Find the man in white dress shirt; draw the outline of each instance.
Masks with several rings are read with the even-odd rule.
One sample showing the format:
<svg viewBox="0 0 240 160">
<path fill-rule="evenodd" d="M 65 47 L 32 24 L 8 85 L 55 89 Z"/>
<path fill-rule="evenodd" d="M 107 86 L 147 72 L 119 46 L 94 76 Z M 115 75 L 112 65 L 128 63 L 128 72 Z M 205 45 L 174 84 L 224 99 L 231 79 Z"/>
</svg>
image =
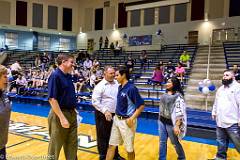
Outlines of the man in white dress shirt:
<svg viewBox="0 0 240 160">
<path fill-rule="evenodd" d="M 110 66 L 106 66 L 104 70 L 104 79 L 95 86 L 92 96 L 92 103 L 96 110 L 95 113 L 96 128 L 97 138 L 97 144 L 99 155 L 99 159 L 101 160 L 105 160 L 109 143 L 110 135 L 113 122 L 113 117 L 115 113 L 116 106 L 117 100 L 118 86 L 119 86 L 118 82 L 114 79 L 115 77 L 115 70 L 114 68 Z M 123 159 L 118 153 L 118 149 L 115 153 L 115 159 L 117 160 L 121 160 Z"/>
<path fill-rule="evenodd" d="M 231 70 L 225 70 L 224 73 L 223 77 L 222 82 L 223 85 L 217 90 L 215 101 L 213 107 L 212 113 L 212 117 L 215 121 L 216 119 L 217 127 L 216 131 L 217 137 L 218 149 L 215 160 L 226 160 L 227 158 L 227 153 L 229 141 L 231 139 L 238 153 L 240 153 L 240 85 L 239 83 L 235 81 L 234 74 L 235 73 Z"/>
</svg>

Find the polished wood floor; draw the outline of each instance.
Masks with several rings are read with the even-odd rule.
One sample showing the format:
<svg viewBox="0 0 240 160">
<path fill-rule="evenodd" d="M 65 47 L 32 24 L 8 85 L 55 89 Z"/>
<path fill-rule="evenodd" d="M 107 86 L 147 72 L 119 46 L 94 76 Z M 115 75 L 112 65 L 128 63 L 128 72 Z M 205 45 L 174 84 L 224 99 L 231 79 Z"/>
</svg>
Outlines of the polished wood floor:
<svg viewBox="0 0 240 160">
<path fill-rule="evenodd" d="M 24 114 L 18 113 L 13 112 L 11 118 L 12 121 L 10 126 L 9 141 L 7 147 L 7 151 L 9 159 L 20 159 L 25 160 L 32 159 L 41 160 L 45 159 L 47 152 L 48 145 L 47 138 L 47 118 Z M 98 160 L 98 157 L 96 145 L 96 141 L 95 126 L 86 124 L 81 124 L 79 128 L 79 133 L 81 141 L 80 146 L 78 152 L 78 160 Z M 158 160 L 158 147 L 159 149 L 158 140 L 158 136 L 136 133 L 135 144 L 136 160 Z M 186 153 L 187 160 L 205 160 L 214 157 L 216 150 L 216 146 L 209 145 L 195 142 L 186 141 L 182 141 L 183 146 Z M 228 154 L 228 160 L 240 160 L 240 155 L 233 149 L 229 149 Z M 176 160 L 177 158 L 173 147 L 169 142 L 168 149 L 168 160 Z M 120 153 L 123 157 L 127 157 L 123 147 L 120 147 Z M 65 159 L 62 150 L 60 157 L 61 160 Z"/>
</svg>

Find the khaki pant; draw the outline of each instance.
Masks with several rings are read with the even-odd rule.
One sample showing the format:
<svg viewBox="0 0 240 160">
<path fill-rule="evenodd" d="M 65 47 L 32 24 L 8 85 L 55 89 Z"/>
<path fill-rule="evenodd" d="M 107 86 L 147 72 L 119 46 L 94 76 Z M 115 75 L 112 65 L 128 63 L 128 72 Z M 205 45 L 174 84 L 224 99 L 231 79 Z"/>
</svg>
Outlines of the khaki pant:
<svg viewBox="0 0 240 160">
<path fill-rule="evenodd" d="M 77 156 L 78 143 L 77 136 L 77 125 L 76 114 L 75 110 L 64 110 L 62 111 L 64 115 L 70 124 L 70 128 L 64 128 L 62 127 L 59 119 L 55 113 L 51 110 L 48 117 L 49 128 L 49 132 L 50 138 L 48 152 L 48 159 L 51 160 L 58 160 L 60 151 L 62 147 L 63 147 L 66 159 L 69 160 L 75 160 Z"/>
<path fill-rule="evenodd" d="M 120 119 L 115 115 L 113 118 L 113 122 L 109 144 L 115 146 L 121 145 L 123 144 L 127 152 L 129 152 L 129 153 L 134 151 L 134 139 L 137 125 L 137 121 L 136 120 L 134 124 L 130 129 L 128 126 L 126 122 L 126 119 Z"/>
</svg>

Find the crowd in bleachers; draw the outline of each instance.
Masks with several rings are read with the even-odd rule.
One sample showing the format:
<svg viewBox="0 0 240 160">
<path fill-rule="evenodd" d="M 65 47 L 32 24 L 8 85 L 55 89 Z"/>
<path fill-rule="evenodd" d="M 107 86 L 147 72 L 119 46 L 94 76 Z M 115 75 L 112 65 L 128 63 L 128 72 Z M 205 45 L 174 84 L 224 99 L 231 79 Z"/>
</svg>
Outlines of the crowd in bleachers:
<svg viewBox="0 0 240 160">
<path fill-rule="evenodd" d="M 30 68 L 26 68 L 22 67 L 20 63 L 17 61 L 9 66 L 8 67 L 8 75 L 10 83 L 9 92 L 16 91 L 16 94 L 25 95 L 36 95 L 36 89 L 40 89 L 45 90 L 47 87 L 48 79 L 51 74 L 57 67 L 54 59 L 50 58 L 45 52 L 42 56 L 38 55 L 36 56 L 34 66 Z M 76 93 L 84 91 L 91 92 L 95 85 L 97 83 L 101 80 L 103 76 L 103 72 L 100 66 L 100 62 L 96 59 L 92 61 L 88 55 L 85 59 L 78 56 L 76 58 L 76 64 L 73 73 L 72 73 L 74 84 L 76 88 Z"/>
<path fill-rule="evenodd" d="M 56 68 L 55 62 L 54 58 L 52 54 L 43 53 L 42 55 L 36 55 L 33 68 L 24 69 L 17 61 L 9 66 L 8 67 L 8 74 L 11 84 L 9 90 L 10 93 L 15 88 L 17 94 L 25 94 L 26 88 L 35 88 L 46 89 L 47 85 L 47 81 L 50 75 Z M 76 93 L 84 91 L 91 92 L 95 85 L 102 79 L 103 75 L 103 70 L 101 69 L 105 66 L 101 66 L 100 62 L 95 58 L 91 59 L 91 56 L 86 53 L 85 54 L 79 53 L 76 57 L 76 65 L 74 70 L 72 74 L 74 83 L 76 88 Z M 161 85 L 165 83 L 168 79 L 174 76 L 179 77 L 183 82 L 183 78 L 185 71 L 181 56 L 179 60 L 178 66 L 174 66 L 172 61 L 167 62 L 166 67 L 163 61 L 161 61 L 158 63 L 153 71 L 152 76 L 146 83 L 153 85 Z M 147 64 L 150 60 L 147 55 L 147 51 L 143 50 L 139 58 L 140 67 L 140 71 L 145 71 Z M 127 60 L 126 60 L 125 64 L 129 69 L 131 74 L 133 72 L 136 61 L 129 55 Z M 189 55 L 187 61 L 185 57 L 185 62 L 189 61 Z M 187 55 L 187 53 L 185 52 L 182 54 Z"/>
</svg>

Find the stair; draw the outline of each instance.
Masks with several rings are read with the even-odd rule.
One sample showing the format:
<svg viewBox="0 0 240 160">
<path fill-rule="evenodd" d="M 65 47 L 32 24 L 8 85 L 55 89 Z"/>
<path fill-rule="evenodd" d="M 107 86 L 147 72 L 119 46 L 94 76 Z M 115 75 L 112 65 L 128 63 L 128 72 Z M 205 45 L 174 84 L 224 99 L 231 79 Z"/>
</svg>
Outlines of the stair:
<svg viewBox="0 0 240 160">
<path fill-rule="evenodd" d="M 216 90 L 212 93 L 211 93 L 207 96 L 203 95 L 198 89 L 198 83 L 207 77 L 207 69 L 208 57 L 209 47 L 207 46 L 199 46 L 198 52 L 196 54 L 195 60 L 192 69 L 186 90 L 185 95 L 185 99 L 188 107 L 196 109 L 207 110 L 211 110 L 214 102 Z M 223 75 L 223 71 L 227 68 L 226 67 L 224 52 L 223 47 L 224 46 L 221 45 L 217 46 L 211 46 L 210 64 L 209 73 L 209 79 L 213 82 L 216 87 L 216 89 L 220 87 L 221 85 L 221 80 Z M 208 103 L 207 108 L 206 105 L 206 98 Z"/>
</svg>

